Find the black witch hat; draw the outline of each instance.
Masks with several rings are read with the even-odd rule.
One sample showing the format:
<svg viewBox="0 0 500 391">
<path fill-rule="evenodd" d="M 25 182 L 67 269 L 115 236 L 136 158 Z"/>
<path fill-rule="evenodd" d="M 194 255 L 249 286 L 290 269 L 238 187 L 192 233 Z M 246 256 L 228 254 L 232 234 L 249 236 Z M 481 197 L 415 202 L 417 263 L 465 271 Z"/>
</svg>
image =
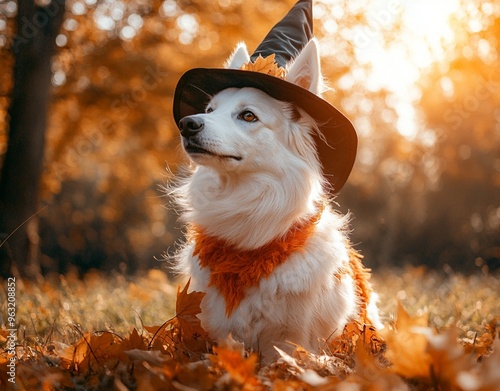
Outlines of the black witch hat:
<svg viewBox="0 0 500 391">
<path fill-rule="evenodd" d="M 307 90 L 284 79 L 286 65 L 295 59 L 303 48 L 312 39 L 312 0 L 299 0 L 289 12 L 269 33 L 251 56 L 251 63 L 245 65 L 240 69 L 197 68 L 187 71 L 178 82 L 174 95 L 173 112 L 176 123 L 186 116 L 203 113 L 210 97 L 225 89 L 251 87 L 259 89 L 276 99 L 293 103 L 300 107 L 316 120 L 321 134 L 314 136 L 318 154 L 325 175 L 331 184 L 334 192 L 338 192 L 347 180 L 353 166 L 357 149 L 357 137 L 354 128 L 348 119 L 339 111 L 322 98 Z M 279 73 L 263 73 L 253 70 L 252 63 L 257 62 L 260 57 L 269 58 L 273 55 Z"/>
</svg>

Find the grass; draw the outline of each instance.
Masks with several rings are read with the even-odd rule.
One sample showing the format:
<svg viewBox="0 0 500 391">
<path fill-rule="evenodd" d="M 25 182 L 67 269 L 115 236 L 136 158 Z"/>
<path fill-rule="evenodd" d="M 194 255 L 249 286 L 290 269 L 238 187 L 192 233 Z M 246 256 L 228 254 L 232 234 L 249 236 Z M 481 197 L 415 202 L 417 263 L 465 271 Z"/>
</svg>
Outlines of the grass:
<svg viewBox="0 0 500 391">
<path fill-rule="evenodd" d="M 78 327 L 82 331 L 111 330 L 119 334 L 127 334 L 133 326 L 140 329 L 145 325 L 158 325 L 174 316 L 175 296 L 178 283 L 170 280 L 166 273 L 160 270 L 152 270 L 139 276 L 125 276 L 121 274 L 103 275 L 95 271 L 88 273 L 82 279 L 72 272 L 66 275 L 52 275 L 34 282 L 17 280 L 17 321 L 23 336 L 27 338 L 55 338 L 71 344 L 79 336 L 74 327 Z M 374 272 L 372 282 L 380 297 L 379 306 L 385 324 L 394 318 L 399 300 L 410 314 L 418 315 L 428 311 L 430 325 L 440 329 L 456 326 L 470 337 L 493 319 L 500 316 L 500 279 L 496 274 L 482 273 L 466 276 L 459 273 L 445 274 L 418 268 L 382 270 Z M 6 327 L 6 281 L 1 281 L 0 298 L 1 307 L 0 326 Z"/>
<path fill-rule="evenodd" d="M 460 273 L 449 273 L 430 271 L 421 268 L 382 270 L 374 273 L 372 280 L 381 297 L 379 305 L 386 323 L 392 319 L 396 310 L 397 303 L 399 300 L 411 315 L 420 315 L 426 312 L 429 314 L 429 324 L 439 330 L 455 326 L 471 337 L 473 333 L 484 330 L 485 325 L 492 321 L 496 317 L 500 317 L 500 277 L 498 273 L 478 273 L 466 276 Z"/>
<path fill-rule="evenodd" d="M 104 275 L 92 270 L 80 279 L 74 272 L 63 275 L 54 275 L 44 278 L 40 276 L 37 282 L 17 280 L 17 313 L 16 319 L 23 336 L 27 338 L 54 338 L 69 344 L 80 337 L 76 327 L 81 331 L 94 331 L 111 330 L 119 334 L 127 334 L 133 326 L 141 330 L 144 325 L 160 324 L 174 315 L 176 287 L 169 279 L 166 273 L 159 270 L 152 270 L 141 276 L 125 276 L 121 274 Z M 2 315 L 6 314 L 6 292 L 3 288 L 0 292 L 0 302 L 4 303 L 2 307 Z M 5 326 L 3 318 L 1 326 Z M 5 281 L 2 286 L 7 286 Z"/>
</svg>

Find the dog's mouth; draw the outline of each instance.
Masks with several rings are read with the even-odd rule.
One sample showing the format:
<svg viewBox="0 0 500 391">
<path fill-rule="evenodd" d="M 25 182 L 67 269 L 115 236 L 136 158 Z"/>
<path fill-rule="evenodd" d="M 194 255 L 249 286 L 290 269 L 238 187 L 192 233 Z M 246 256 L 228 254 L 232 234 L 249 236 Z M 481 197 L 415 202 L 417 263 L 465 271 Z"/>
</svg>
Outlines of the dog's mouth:
<svg viewBox="0 0 500 391">
<path fill-rule="evenodd" d="M 186 152 L 191 155 L 205 155 L 217 157 L 225 159 L 232 159 L 237 161 L 241 161 L 242 157 L 230 155 L 223 155 L 215 153 L 190 142 L 185 147 Z"/>
</svg>

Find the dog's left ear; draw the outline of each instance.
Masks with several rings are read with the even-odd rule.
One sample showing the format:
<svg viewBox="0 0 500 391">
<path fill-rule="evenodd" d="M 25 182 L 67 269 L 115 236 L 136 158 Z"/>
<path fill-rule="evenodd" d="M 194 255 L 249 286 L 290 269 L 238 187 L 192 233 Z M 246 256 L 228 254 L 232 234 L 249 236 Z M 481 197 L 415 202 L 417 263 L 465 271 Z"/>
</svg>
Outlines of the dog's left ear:
<svg viewBox="0 0 500 391">
<path fill-rule="evenodd" d="M 240 69 L 243 64 L 250 62 L 250 57 L 245 43 L 240 42 L 226 62 L 224 67 L 227 69 Z"/>
<path fill-rule="evenodd" d="M 288 70 L 287 81 L 297 85 L 317 95 L 321 94 L 323 85 L 321 73 L 321 68 L 319 54 L 319 48 L 317 40 L 313 38 L 307 43 Z"/>
</svg>

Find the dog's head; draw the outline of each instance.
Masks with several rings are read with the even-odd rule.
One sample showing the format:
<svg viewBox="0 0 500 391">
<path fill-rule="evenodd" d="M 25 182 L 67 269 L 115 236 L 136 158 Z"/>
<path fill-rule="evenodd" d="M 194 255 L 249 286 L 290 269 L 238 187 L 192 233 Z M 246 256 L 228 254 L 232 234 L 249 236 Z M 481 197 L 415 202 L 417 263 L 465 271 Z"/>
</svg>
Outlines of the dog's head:
<svg viewBox="0 0 500 391">
<path fill-rule="evenodd" d="M 195 163 L 212 168 L 220 172 L 235 172 L 239 174 L 246 172 L 273 172 L 278 173 L 289 168 L 293 164 L 319 172 L 320 168 L 316 154 L 315 145 L 311 135 L 317 128 L 315 121 L 303 110 L 290 103 L 278 101 L 257 88 L 230 88 L 220 92 L 212 97 L 206 108 L 205 113 L 193 115 L 182 118 L 179 124 L 184 149 Z M 317 42 L 312 39 L 305 47 L 287 71 L 287 80 L 319 95 L 322 87 L 322 82 Z M 227 62 L 227 68 L 238 69 L 250 60 L 246 47 L 240 44 Z"/>
</svg>

